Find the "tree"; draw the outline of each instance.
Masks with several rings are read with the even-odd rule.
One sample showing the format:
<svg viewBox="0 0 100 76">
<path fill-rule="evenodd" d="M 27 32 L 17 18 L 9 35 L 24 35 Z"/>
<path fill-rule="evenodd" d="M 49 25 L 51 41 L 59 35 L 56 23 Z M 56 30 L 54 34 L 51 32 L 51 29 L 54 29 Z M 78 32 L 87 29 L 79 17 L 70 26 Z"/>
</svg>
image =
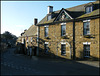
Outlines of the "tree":
<svg viewBox="0 0 100 76">
<path fill-rule="evenodd" d="M 7 31 L 5 31 L 1 36 L 1 38 L 10 39 L 18 38 L 16 36 Z"/>
<path fill-rule="evenodd" d="M 6 40 L 6 44 L 7 43 L 11 42 L 9 43 L 15 43 L 17 38 L 16 36 L 11 33 L 7 31 L 5 31 L 2 35 L 1 33 L 1 38 L 2 40 Z"/>
</svg>

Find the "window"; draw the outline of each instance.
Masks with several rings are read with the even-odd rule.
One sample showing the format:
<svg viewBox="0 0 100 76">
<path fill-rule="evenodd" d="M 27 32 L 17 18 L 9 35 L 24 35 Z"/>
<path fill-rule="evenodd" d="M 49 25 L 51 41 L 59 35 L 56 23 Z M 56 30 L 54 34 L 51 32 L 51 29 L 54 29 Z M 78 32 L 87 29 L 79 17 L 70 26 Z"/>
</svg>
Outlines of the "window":
<svg viewBox="0 0 100 76">
<path fill-rule="evenodd" d="M 92 12 L 92 6 L 88 6 L 87 8 L 86 6 L 86 13 L 88 13 Z"/>
<path fill-rule="evenodd" d="M 90 22 L 88 21 L 89 22 L 84 22 L 83 25 L 84 25 L 83 28 L 83 34 L 85 35 L 89 35 L 90 33 Z"/>
<path fill-rule="evenodd" d="M 66 34 L 66 25 L 61 25 L 61 36 L 65 36 Z"/>
<path fill-rule="evenodd" d="M 50 16 L 49 14 L 47 19 L 48 21 L 51 20 L 52 16 L 51 18 L 51 14 Z"/>
<path fill-rule="evenodd" d="M 66 55 L 66 44 L 61 44 L 61 55 Z"/>
<path fill-rule="evenodd" d="M 45 37 L 48 37 L 48 27 L 45 27 Z"/>
<path fill-rule="evenodd" d="M 90 45 L 84 45 L 84 57 L 90 57 Z"/>
<path fill-rule="evenodd" d="M 31 36 L 31 43 L 33 39 Z"/>
<path fill-rule="evenodd" d="M 47 55 L 48 51 L 48 44 L 45 44 L 45 52 Z"/>
</svg>

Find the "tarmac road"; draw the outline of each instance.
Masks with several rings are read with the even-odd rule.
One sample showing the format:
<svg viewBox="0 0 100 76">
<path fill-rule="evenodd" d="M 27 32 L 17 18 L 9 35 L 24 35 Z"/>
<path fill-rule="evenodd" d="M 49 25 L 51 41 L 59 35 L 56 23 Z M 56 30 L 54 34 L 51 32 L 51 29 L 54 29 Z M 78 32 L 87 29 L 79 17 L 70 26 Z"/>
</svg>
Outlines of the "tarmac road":
<svg viewBox="0 0 100 76">
<path fill-rule="evenodd" d="M 35 57 L 30 58 L 30 57 L 19 54 L 14 54 L 14 52 L 15 48 L 9 48 L 7 51 L 7 52 L 1 54 L 1 75 L 99 75 L 99 69 L 98 64 L 99 65 L 98 62 L 95 62 L 92 64 L 88 64 L 88 66 L 86 63 L 82 62 L 82 63 L 78 61 L 79 62 L 75 61 L 67 61 L 69 60 L 63 61 L 59 60 L 57 61 L 52 59 L 51 61 L 51 59 L 47 59 L 43 58 Z M 97 65 L 95 65 L 93 64 L 96 63 Z"/>
</svg>

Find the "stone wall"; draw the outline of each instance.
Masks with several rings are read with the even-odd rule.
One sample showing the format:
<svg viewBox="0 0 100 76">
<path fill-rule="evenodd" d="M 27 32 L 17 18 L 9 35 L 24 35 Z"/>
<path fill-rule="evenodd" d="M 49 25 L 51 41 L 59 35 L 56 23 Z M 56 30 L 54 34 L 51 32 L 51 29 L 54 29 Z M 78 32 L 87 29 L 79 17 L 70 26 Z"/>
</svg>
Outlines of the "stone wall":
<svg viewBox="0 0 100 76">
<path fill-rule="evenodd" d="M 40 55 L 44 55 L 49 56 L 50 54 L 51 58 L 53 56 L 57 56 L 65 58 L 70 58 L 71 57 L 70 54 L 72 53 L 73 55 L 73 48 L 72 50 L 73 46 L 73 22 L 67 22 L 66 25 L 66 30 L 67 38 L 63 39 L 61 36 L 61 24 L 49 25 L 49 29 L 48 27 L 49 31 L 48 33 L 49 37 L 47 40 L 45 37 L 45 32 L 44 28 L 46 28 L 44 26 L 40 26 L 40 40 L 39 43 L 40 41 L 39 46 L 40 50 L 38 51 L 40 51 Z M 62 56 L 61 53 L 61 42 L 66 42 L 66 56 Z M 45 42 L 49 42 L 48 46 L 49 44 L 49 54 L 45 54 L 45 53 L 44 49 L 45 51 L 44 46 Z"/>
<path fill-rule="evenodd" d="M 39 47 L 40 55 L 45 56 L 45 55 L 48 56 L 52 56 L 50 57 L 54 56 L 52 55 L 61 57 L 65 58 L 72 59 L 73 55 L 73 22 L 67 22 L 66 25 L 66 32 L 67 38 L 63 39 L 61 36 L 61 24 L 49 25 L 49 35 L 48 33 L 49 37 L 47 40 L 45 37 L 45 31 L 44 27 L 45 28 L 44 26 L 40 26 L 40 34 Z M 99 44 L 99 34 L 100 36 L 99 27 L 99 18 L 95 19 L 91 19 L 90 22 L 90 29 L 91 37 L 89 38 L 84 37 L 83 32 L 83 21 L 79 21 L 75 22 L 75 53 L 76 59 L 79 58 L 79 59 L 83 59 L 84 57 L 84 47 L 83 43 L 86 42 L 90 42 L 90 59 L 95 58 L 99 58 L 99 51 L 100 53 Z M 66 42 L 66 56 L 62 56 L 61 53 L 61 42 Z M 49 42 L 48 44 L 49 50 L 49 54 L 45 54 L 45 50 L 44 46 L 45 42 Z"/>
<path fill-rule="evenodd" d="M 99 34 L 100 36 L 99 27 L 99 18 L 97 19 L 91 19 L 90 22 L 90 31 L 91 37 L 89 38 L 84 37 L 83 32 L 83 21 L 75 22 L 75 46 L 76 50 L 75 48 L 76 54 L 76 58 L 78 58 L 83 59 L 84 57 L 84 50 L 83 45 L 84 47 L 83 43 L 86 42 L 90 42 L 91 43 L 90 46 L 90 58 L 99 58 L 99 51 L 100 53 L 99 45 L 100 47 L 99 42 Z"/>
</svg>

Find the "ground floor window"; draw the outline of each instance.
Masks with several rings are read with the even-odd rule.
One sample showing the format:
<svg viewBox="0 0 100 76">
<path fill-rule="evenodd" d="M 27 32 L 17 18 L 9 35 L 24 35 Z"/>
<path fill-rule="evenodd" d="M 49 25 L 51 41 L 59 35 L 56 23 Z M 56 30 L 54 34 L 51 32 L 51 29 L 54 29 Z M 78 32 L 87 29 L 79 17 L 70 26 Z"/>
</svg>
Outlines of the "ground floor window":
<svg viewBox="0 0 100 76">
<path fill-rule="evenodd" d="M 66 55 L 66 44 L 61 44 L 61 55 Z"/>
<path fill-rule="evenodd" d="M 48 44 L 45 44 L 45 52 L 47 55 L 48 51 Z"/>
<path fill-rule="evenodd" d="M 90 45 L 84 45 L 84 57 L 90 57 Z"/>
</svg>

